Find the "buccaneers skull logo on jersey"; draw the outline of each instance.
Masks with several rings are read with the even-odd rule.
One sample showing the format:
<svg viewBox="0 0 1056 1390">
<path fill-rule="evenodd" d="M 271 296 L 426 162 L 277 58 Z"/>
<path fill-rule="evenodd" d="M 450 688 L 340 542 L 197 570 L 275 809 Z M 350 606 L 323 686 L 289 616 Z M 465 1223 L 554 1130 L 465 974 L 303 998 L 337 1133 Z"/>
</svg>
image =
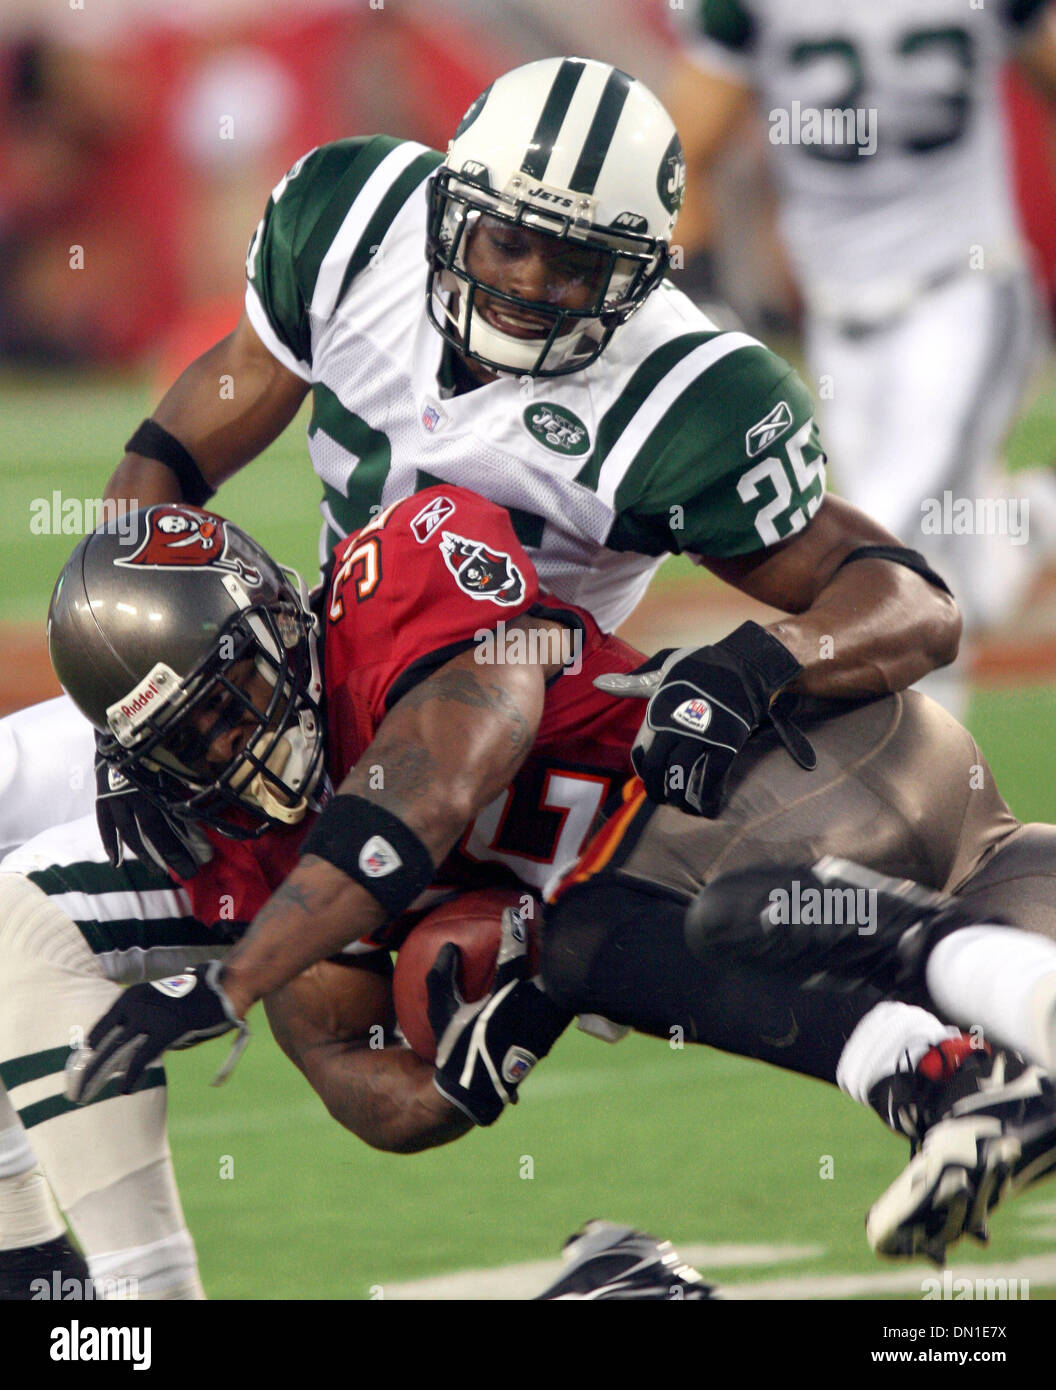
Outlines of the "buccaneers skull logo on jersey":
<svg viewBox="0 0 1056 1390">
<path fill-rule="evenodd" d="M 519 603 L 525 591 L 523 577 L 508 554 L 492 550 L 483 544 L 444 530 L 440 548 L 448 567 L 454 576 L 459 587 L 472 598 L 492 601 L 504 607 Z"/>
<path fill-rule="evenodd" d="M 229 552 L 227 527 L 223 518 L 176 505 L 152 507 L 145 515 L 146 537 L 131 556 L 114 560 L 115 565 L 153 568 L 212 568 L 237 574 L 251 587 L 258 587 L 262 581 L 260 572 Z"/>
</svg>

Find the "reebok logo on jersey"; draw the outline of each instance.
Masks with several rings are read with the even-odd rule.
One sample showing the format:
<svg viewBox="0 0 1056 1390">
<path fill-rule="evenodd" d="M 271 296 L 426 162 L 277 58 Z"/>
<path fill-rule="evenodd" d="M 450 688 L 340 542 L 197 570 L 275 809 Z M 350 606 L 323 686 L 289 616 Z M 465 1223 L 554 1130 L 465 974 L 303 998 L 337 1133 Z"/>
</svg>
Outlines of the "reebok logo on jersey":
<svg viewBox="0 0 1056 1390">
<path fill-rule="evenodd" d="M 778 438 L 789 429 L 793 422 L 791 410 L 786 401 L 781 401 L 761 420 L 746 432 L 746 453 L 749 458 L 753 458 L 765 450 Z"/>
<path fill-rule="evenodd" d="M 359 856 L 359 867 L 362 873 L 370 878 L 379 878 L 392 873 L 402 866 L 402 860 L 390 843 L 380 835 L 373 835 L 364 845 Z"/>
<path fill-rule="evenodd" d="M 684 702 L 676 708 L 671 716 L 673 720 L 696 733 L 701 733 L 710 725 L 712 714 L 712 709 L 708 701 L 700 698 L 694 698 Z"/>
<path fill-rule="evenodd" d="M 415 538 L 420 544 L 426 542 L 441 523 L 455 512 L 455 504 L 446 497 L 441 496 L 433 499 L 411 520 L 410 527 Z"/>
<path fill-rule="evenodd" d="M 441 552 L 460 589 L 474 599 L 489 600 L 503 606 L 511 606 L 521 602 L 525 589 L 523 577 L 508 554 L 491 550 L 482 543 L 445 531 L 442 535 Z"/>
</svg>

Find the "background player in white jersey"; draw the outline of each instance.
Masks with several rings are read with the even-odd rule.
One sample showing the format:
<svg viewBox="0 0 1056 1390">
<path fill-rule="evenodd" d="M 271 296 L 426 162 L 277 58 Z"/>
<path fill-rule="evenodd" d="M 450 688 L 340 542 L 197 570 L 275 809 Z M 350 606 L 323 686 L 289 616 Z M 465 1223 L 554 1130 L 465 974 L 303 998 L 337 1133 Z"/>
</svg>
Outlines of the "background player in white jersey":
<svg viewBox="0 0 1056 1390">
<path fill-rule="evenodd" d="M 805 349 L 824 403 L 823 424 L 840 492 L 929 557 L 946 574 L 972 632 L 1009 616 L 1052 537 L 1056 490 L 1045 472 L 1002 476 L 996 460 L 1038 355 L 1040 323 L 1014 202 L 1000 81 L 1002 65 L 1011 56 L 1050 97 L 1056 97 L 1056 13 L 1046 0 L 1000 0 L 975 7 L 960 0 L 895 0 L 875 6 L 830 0 L 688 0 L 683 15 L 684 54 L 671 79 L 667 98 L 687 150 L 689 199 L 677 232 L 691 258 L 712 236 L 706 172 L 732 141 L 753 105 L 766 122 L 765 150 L 777 192 L 779 228 L 805 308 Z M 954 709 L 963 702 L 962 664 L 926 687 Z"/>
<path fill-rule="evenodd" d="M 201 501 L 288 425 L 309 390 L 314 394 L 308 446 L 324 488 L 324 551 L 397 500 L 438 481 L 470 487 L 509 509 L 518 534 L 548 590 L 587 609 L 607 632 L 631 610 L 664 554 L 689 551 L 726 581 L 794 615 L 765 629 L 755 627 L 668 664 L 661 691 L 686 678 L 705 691 L 720 683 L 738 731 L 721 751 L 683 737 L 693 761 L 668 765 L 671 740 L 655 739 L 642 767 L 655 794 L 693 811 L 714 810 L 728 763 L 768 712 L 773 691 L 786 684 L 839 698 L 903 687 L 954 656 L 960 620 L 939 580 L 884 529 L 838 499 L 823 499 L 824 465 L 809 395 L 788 366 L 744 333 L 721 333 L 662 278 L 685 175 L 677 133 L 657 99 L 626 74 L 585 59 L 552 59 L 508 73 L 478 98 L 459 127 L 447 156 L 385 137 L 337 142 L 310 153 L 279 182 L 249 249 L 246 312 L 237 329 L 188 368 L 133 437 L 107 494 L 139 502 Z M 106 780 L 102 819 L 115 858 L 119 830 L 135 849 L 193 862 L 192 849 L 173 828 Z M 32 1167 L 32 1152 L 13 1116 L 0 1137 L 12 1145 L 11 1179 Z"/>
</svg>

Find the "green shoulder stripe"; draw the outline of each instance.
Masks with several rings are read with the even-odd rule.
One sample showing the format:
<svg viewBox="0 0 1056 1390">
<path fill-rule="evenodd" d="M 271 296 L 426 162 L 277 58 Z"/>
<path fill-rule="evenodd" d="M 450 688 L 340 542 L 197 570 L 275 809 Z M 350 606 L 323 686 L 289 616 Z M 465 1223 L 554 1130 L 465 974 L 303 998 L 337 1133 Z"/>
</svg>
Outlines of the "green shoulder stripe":
<svg viewBox="0 0 1056 1390">
<path fill-rule="evenodd" d="M 368 264 L 391 224 L 414 190 L 442 162 L 443 156 L 436 151 L 428 150 L 416 158 L 396 180 L 369 221 L 349 260 L 337 298 L 339 305 L 353 280 Z"/>
<path fill-rule="evenodd" d="M 311 357 L 311 335 L 309 314 L 321 266 L 357 198 L 382 162 L 405 141 L 393 137 L 378 136 L 337 141 L 316 149 L 295 164 L 274 191 L 252 241 L 247 259 L 247 273 L 276 335 L 299 360 L 309 362 Z M 375 244 L 417 182 L 442 158 L 430 150 L 415 160 L 381 201 L 389 209 L 387 217 L 379 220 L 380 209 L 369 219 L 364 235 L 351 250 L 356 255 L 365 246 L 361 267 L 369 257 L 369 247 Z"/>
<path fill-rule="evenodd" d="M 649 354 L 635 371 L 624 389 L 614 403 L 599 421 L 593 454 L 576 477 L 576 482 L 597 491 L 602 465 L 636 413 L 660 381 L 688 354 L 717 335 L 717 330 L 713 332 L 696 332 L 677 337 Z"/>
<path fill-rule="evenodd" d="M 824 455 L 818 442 L 810 393 L 789 365 L 761 345 L 730 352 L 701 373 L 667 408 L 621 480 L 615 492 L 616 519 L 606 545 L 651 554 L 688 551 L 717 556 L 747 553 L 775 543 L 801 529 L 819 507 L 824 488 Z"/>
</svg>

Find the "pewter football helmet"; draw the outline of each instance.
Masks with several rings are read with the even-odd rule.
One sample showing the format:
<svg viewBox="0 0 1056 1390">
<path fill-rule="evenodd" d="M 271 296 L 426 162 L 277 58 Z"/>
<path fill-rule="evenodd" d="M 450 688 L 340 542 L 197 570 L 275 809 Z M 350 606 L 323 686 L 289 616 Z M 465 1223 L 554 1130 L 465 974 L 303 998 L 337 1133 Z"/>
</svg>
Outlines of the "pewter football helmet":
<svg viewBox="0 0 1056 1390">
<path fill-rule="evenodd" d="M 254 540 L 225 519 L 180 503 L 153 506 L 102 526 L 80 543 L 56 583 L 48 618 L 49 653 L 61 684 L 102 736 L 99 749 L 114 770 L 173 814 L 210 825 L 235 838 L 255 838 L 270 826 L 294 824 L 302 818 L 323 775 L 323 739 L 319 705 L 322 686 L 317 650 L 317 627 L 304 584 L 294 572 L 281 569 Z M 218 761 L 217 745 L 230 754 Z"/>
</svg>

